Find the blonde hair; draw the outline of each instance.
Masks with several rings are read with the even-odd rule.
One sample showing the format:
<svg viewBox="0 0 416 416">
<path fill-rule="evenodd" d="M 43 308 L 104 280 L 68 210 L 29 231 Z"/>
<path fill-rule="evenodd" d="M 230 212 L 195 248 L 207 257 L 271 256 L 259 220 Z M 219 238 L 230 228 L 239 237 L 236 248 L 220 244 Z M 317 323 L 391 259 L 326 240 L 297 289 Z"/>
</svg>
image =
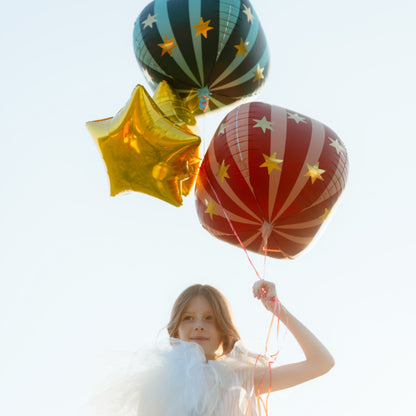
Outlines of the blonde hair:
<svg viewBox="0 0 416 416">
<path fill-rule="evenodd" d="M 227 300 L 221 292 L 209 285 L 196 284 L 189 287 L 182 292 L 176 300 L 171 311 L 171 317 L 167 327 L 168 332 L 170 337 L 174 338 L 178 338 L 178 330 L 183 313 L 190 300 L 197 296 L 203 296 L 209 303 L 212 308 L 216 321 L 217 327 L 222 335 L 222 341 L 220 347 L 222 350 L 219 356 L 227 354 L 233 349 L 234 345 L 240 338 L 238 331 L 235 326 Z"/>
</svg>

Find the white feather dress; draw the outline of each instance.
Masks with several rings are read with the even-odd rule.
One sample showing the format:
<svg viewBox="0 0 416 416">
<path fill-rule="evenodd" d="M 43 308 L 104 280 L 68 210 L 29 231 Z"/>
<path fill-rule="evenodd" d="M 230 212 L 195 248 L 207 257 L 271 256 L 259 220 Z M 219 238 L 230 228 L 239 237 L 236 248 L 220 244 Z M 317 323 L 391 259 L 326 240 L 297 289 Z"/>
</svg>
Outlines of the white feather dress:
<svg viewBox="0 0 416 416">
<path fill-rule="evenodd" d="M 206 361 L 203 349 L 195 343 L 171 339 L 167 346 L 149 351 L 140 361 L 130 362 L 129 367 L 117 381 L 110 384 L 94 401 L 95 414 L 100 416 L 259 416 L 258 403 L 254 393 L 253 378 L 255 366 L 267 367 L 267 360 L 264 356 L 257 360 L 257 355 L 248 352 L 240 341 L 236 343 L 232 351 L 219 359 Z"/>
</svg>

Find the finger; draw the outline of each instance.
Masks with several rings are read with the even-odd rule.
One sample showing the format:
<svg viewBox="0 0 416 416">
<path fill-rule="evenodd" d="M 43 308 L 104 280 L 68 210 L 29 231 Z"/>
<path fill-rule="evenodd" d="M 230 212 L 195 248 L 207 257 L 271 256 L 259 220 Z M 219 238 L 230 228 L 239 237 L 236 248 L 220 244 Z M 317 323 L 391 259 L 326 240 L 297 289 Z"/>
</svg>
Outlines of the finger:
<svg viewBox="0 0 416 416">
<path fill-rule="evenodd" d="M 253 293 L 255 297 L 259 298 L 260 295 L 261 297 L 261 283 L 262 282 L 258 281 L 253 284 Z"/>
</svg>

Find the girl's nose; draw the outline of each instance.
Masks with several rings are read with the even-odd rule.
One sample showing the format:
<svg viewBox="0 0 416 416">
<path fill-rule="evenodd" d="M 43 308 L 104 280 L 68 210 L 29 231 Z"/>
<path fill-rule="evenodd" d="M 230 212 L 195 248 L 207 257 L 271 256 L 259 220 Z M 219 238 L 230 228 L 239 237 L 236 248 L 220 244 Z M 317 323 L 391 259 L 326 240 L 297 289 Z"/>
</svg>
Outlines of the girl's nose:
<svg viewBox="0 0 416 416">
<path fill-rule="evenodd" d="M 202 320 L 197 320 L 195 323 L 195 330 L 204 330 L 204 328 Z"/>
</svg>

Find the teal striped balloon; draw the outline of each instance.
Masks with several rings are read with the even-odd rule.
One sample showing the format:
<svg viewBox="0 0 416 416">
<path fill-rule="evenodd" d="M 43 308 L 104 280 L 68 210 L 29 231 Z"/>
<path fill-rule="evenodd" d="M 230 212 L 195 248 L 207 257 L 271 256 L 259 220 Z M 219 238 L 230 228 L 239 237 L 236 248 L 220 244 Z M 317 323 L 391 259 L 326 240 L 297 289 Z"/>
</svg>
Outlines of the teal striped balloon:
<svg viewBox="0 0 416 416">
<path fill-rule="evenodd" d="M 167 81 L 170 85 L 188 104 L 196 114 L 222 107 L 254 94 L 262 87 L 267 77 L 269 66 L 269 54 L 266 39 L 257 14 L 248 0 L 154 0 L 143 9 L 135 23 L 133 39 L 135 52 L 139 64 L 154 90 L 162 80 Z"/>
</svg>

